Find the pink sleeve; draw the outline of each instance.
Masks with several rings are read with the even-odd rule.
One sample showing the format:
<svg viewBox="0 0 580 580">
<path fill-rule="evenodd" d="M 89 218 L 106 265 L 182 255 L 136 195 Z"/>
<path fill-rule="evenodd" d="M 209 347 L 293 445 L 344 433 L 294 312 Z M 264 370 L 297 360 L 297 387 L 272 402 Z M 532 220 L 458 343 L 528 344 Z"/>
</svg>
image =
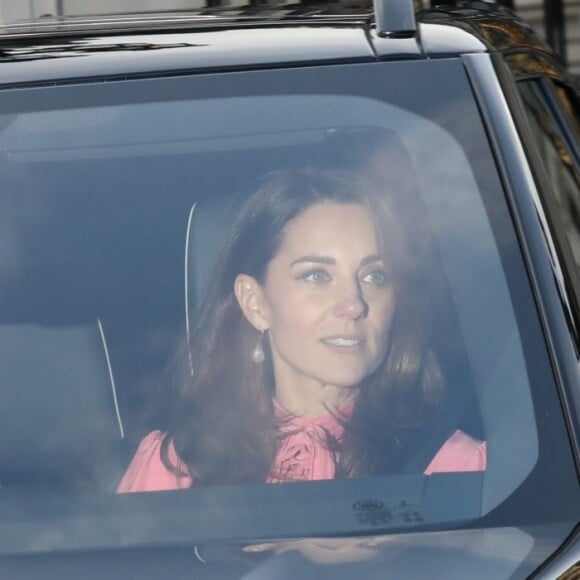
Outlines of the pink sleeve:
<svg viewBox="0 0 580 580">
<path fill-rule="evenodd" d="M 432 473 L 484 471 L 486 468 L 487 457 L 486 456 L 486 442 L 477 440 L 471 437 L 459 430 L 457 430 L 444 444 L 435 456 L 425 471 L 425 475 L 431 475 Z"/>
<path fill-rule="evenodd" d="M 117 489 L 117 493 L 136 492 L 142 492 L 183 489 L 191 486 L 191 478 L 184 476 L 178 476 L 170 471 L 162 462 L 160 454 L 161 444 L 166 434 L 159 431 L 153 431 L 142 439 L 136 452 Z M 175 451 L 172 442 L 168 449 L 169 460 L 178 467 L 180 462 Z"/>
</svg>

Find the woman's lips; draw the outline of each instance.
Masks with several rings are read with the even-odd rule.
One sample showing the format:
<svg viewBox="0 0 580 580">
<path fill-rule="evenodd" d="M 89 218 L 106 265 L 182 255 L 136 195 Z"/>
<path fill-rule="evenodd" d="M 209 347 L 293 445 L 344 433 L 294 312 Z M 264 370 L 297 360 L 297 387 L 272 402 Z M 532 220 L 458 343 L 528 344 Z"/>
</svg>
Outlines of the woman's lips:
<svg viewBox="0 0 580 580">
<path fill-rule="evenodd" d="M 338 350 L 357 350 L 363 346 L 366 340 L 356 337 L 338 336 L 321 339 L 324 344 Z"/>
</svg>

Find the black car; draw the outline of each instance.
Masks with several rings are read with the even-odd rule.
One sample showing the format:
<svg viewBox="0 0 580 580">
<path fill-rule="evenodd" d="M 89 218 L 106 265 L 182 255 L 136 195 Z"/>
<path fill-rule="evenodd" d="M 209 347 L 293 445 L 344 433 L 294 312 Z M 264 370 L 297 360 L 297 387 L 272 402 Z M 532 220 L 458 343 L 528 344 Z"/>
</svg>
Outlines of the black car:
<svg viewBox="0 0 580 580">
<path fill-rule="evenodd" d="M 415 10 L 412 0 L 303 2 L 293 4 L 253 2 L 237 6 L 211 2 L 196 11 L 45 19 L 4 25 L 0 30 L 0 429 L 0 578 L 318 578 L 572 578 L 580 567 L 580 220 L 578 87 L 555 55 L 507 8 L 479 1 Z M 311 220 L 295 232 L 296 243 L 330 237 L 350 259 L 382 217 L 386 241 L 368 238 L 381 251 L 356 267 L 356 284 L 343 293 L 360 311 L 332 306 L 332 315 L 362 329 L 376 299 L 384 320 L 399 320 L 378 350 L 419 340 L 413 332 L 420 324 L 423 359 L 400 359 L 438 387 L 429 416 L 396 407 L 366 399 L 367 416 L 356 410 L 380 362 L 369 362 L 349 401 L 360 428 L 393 449 L 388 461 L 340 463 L 344 433 L 320 448 L 337 460 L 321 474 L 260 478 L 238 466 L 227 476 L 211 475 L 213 457 L 261 457 L 244 436 L 263 427 L 248 423 L 253 410 L 219 382 L 190 401 L 191 423 L 174 424 L 189 401 L 182 385 L 200 374 L 206 351 L 220 354 L 212 369 L 232 365 L 242 336 L 234 328 L 205 345 L 195 333 L 213 324 L 219 276 L 250 203 L 284 178 L 343 183 L 345 199 L 359 187 L 379 202 L 391 199 L 397 208 L 361 214 L 340 214 L 343 239 Z M 325 373 L 353 370 L 372 339 L 350 331 L 302 343 L 294 335 L 288 360 L 282 344 L 289 332 L 280 322 L 279 339 L 256 323 L 248 343 L 256 367 L 272 357 L 275 379 L 264 379 L 278 398 L 278 364 L 301 374 L 312 353 L 315 366 L 329 353 Z M 290 280 L 308 290 L 308 304 L 289 292 L 271 308 L 303 332 L 322 308 L 343 272 L 341 260 L 314 252 L 291 263 L 318 264 Z M 187 484 L 126 483 L 146 440 L 165 441 L 173 433 L 187 479 Z M 203 460 L 182 434 L 202 426 L 210 433 L 220 420 L 230 430 L 227 445 L 210 436 Z M 478 460 L 435 460 L 454 436 L 478 452 Z M 252 314 L 254 295 L 246 298 L 242 277 L 235 297 Z M 350 417 L 334 417 L 358 450 Z M 302 448 L 286 450 L 296 461 L 321 435 L 317 430 Z M 323 222 L 337 206 L 327 201 L 317 205 Z M 404 323 L 395 317 L 404 303 L 411 314 Z M 413 283 L 398 286 L 399 270 Z M 288 236 L 288 225 L 281 224 L 277 236 Z M 232 263 L 244 263 L 244 250 Z"/>
</svg>

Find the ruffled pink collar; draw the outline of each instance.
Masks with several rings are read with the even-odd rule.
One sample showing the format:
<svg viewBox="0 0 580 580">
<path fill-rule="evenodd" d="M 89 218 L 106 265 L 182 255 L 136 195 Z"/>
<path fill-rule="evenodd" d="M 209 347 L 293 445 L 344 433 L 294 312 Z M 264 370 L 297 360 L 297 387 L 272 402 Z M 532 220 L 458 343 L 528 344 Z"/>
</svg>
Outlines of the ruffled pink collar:
<svg viewBox="0 0 580 580">
<path fill-rule="evenodd" d="M 273 399 L 274 410 L 276 417 L 280 422 L 282 431 L 286 432 L 298 430 L 308 430 L 313 427 L 319 427 L 330 431 L 334 436 L 341 435 L 344 429 L 340 422 L 340 418 L 348 419 L 352 412 L 354 407 L 354 403 L 349 403 L 341 408 L 337 416 L 329 412 L 313 417 L 307 417 L 296 415 L 291 412 L 275 399 Z"/>
<path fill-rule="evenodd" d="M 279 447 L 270 477 L 268 482 L 310 481 L 334 478 L 336 473 L 337 454 L 328 441 L 334 439 L 335 445 L 340 442 L 344 432 L 344 428 L 337 417 L 330 413 L 314 417 L 304 417 L 295 415 L 290 412 L 274 399 L 274 408 L 276 416 L 280 422 L 280 429 L 284 435 Z M 341 408 L 341 415 L 346 418 L 352 413 L 353 403 Z"/>
</svg>

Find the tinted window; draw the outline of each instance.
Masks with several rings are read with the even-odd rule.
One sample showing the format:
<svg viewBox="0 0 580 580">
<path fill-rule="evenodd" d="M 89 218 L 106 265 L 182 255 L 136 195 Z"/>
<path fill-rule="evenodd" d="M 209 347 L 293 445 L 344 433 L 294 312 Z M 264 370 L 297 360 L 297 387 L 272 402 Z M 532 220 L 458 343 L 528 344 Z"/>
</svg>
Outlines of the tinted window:
<svg viewBox="0 0 580 580">
<path fill-rule="evenodd" d="M 355 455 L 333 481 L 263 486 L 265 480 L 317 479 L 312 475 L 256 477 L 255 472 L 235 463 L 237 446 L 243 448 L 250 408 L 216 379 L 190 409 L 197 418 L 183 429 L 205 426 L 210 458 L 212 441 L 223 452 L 223 440 L 215 442 L 206 423 L 222 421 L 222 433 L 230 429 L 228 475 L 206 480 L 220 485 L 193 485 L 192 492 L 115 497 L 99 505 L 119 526 L 107 541 L 130 543 L 166 541 L 168 526 L 179 541 L 356 532 L 472 520 L 493 511 L 508 498 L 515 514 L 534 511 L 524 500 L 536 486 L 558 485 L 562 497 L 575 482 L 557 397 L 527 278 L 492 156 L 463 70 L 459 62 L 444 61 L 232 74 L 2 92 L 2 130 L 0 134 L 2 248 L 0 308 L 7 360 L 17 360 L 4 384 L 2 428 L 15 449 L 1 464 L 7 503 L 13 501 L 9 492 L 32 488 L 57 494 L 56 504 L 30 490 L 25 504 L 41 510 L 43 521 L 55 521 L 78 491 L 113 492 L 144 435 L 175 428 L 171 402 L 203 366 L 206 346 L 220 355 L 215 377 L 236 358 L 241 343 L 249 354 L 260 339 L 259 326 L 234 327 L 209 346 L 191 340 L 198 327 L 211 326 L 218 314 L 207 307 L 222 286 L 211 279 L 237 217 L 257 190 L 275 192 L 272 179 L 307 174 L 357 184 L 378 204 L 369 205 L 357 223 L 351 200 L 352 221 L 342 220 L 339 258 L 317 246 L 297 263 L 317 266 L 294 276 L 318 296 L 313 316 L 324 312 L 325 297 L 361 308 L 355 320 L 370 318 L 375 295 L 382 297 L 380 333 L 390 317 L 385 288 L 393 288 L 393 324 L 354 386 L 359 394 L 398 340 L 403 353 L 421 352 L 421 357 L 396 359 L 415 377 L 423 373 L 430 398 L 409 388 L 392 407 L 371 408 L 367 435 L 394 451 L 384 463 L 381 445 L 373 463 Z M 294 354 L 283 361 L 296 371 L 296 361 L 323 342 L 343 357 L 361 346 L 354 325 L 293 341 Z M 463 465 L 423 475 L 439 450 L 457 433 L 478 453 L 487 441 L 487 467 Z M 267 364 L 265 385 L 270 389 L 261 418 L 271 419 L 279 374 L 272 360 L 289 352 L 269 337 L 264 362 L 241 358 L 240 369 Z M 304 319 L 317 331 L 305 307 L 298 306 L 277 331 L 281 342 Z M 53 535 L 44 545 L 85 546 L 87 529 Z M 261 251 L 250 230 L 233 263 L 246 263 L 246 250 Z M 35 540 L 34 530 L 25 540 L 4 533 L 5 551 Z M 312 239 L 318 222 L 295 232 L 298 242 Z M 293 459 L 317 442 L 315 435 L 290 452 Z M 198 445 L 184 461 L 200 466 Z M 132 505 L 151 525 L 136 526 Z M 366 223 L 375 230 L 363 252 Z M 298 370 L 311 376 L 320 369 L 316 360 L 313 368 Z M 549 451 L 557 444 L 561 450 L 557 461 Z M 284 225 L 281 248 L 292 231 Z M 340 460 L 340 435 L 332 452 Z M 405 305 L 408 319 L 395 318 Z M 321 203 L 323 219 L 333 212 Z M 267 287 L 268 269 L 258 281 Z M 343 366 L 346 374 L 359 363 Z"/>
<path fill-rule="evenodd" d="M 563 114 L 569 123 L 572 139 L 576 139 L 576 144 L 580 138 L 580 126 L 577 99 L 572 91 L 560 83 L 554 81 L 552 85 L 557 101 L 560 105 Z"/>
<path fill-rule="evenodd" d="M 542 164 L 550 183 L 550 189 L 544 192 L 543 200 L 553 227 L 553 232 L 567 271 L 567 275 L 575 302 L 577 323 L 580 309 L 580 176 L 578 168 L 577 133 L 577 122 L 572 102 L 562 87 L 554 93 L 549 88 L 538 81 L 519 82 L 519 88 L 535 139 L 535 144 L 539 150 Z M 552 104 L 560 103 L 560 107 L 556 109 Z M 567 124 L 563 126 L 560 120 L 566 120 Z M 556 94 L 558 100 L 552 100 Z M 558 110 L 562 116 L 558 117 Z"/>
</svg>

